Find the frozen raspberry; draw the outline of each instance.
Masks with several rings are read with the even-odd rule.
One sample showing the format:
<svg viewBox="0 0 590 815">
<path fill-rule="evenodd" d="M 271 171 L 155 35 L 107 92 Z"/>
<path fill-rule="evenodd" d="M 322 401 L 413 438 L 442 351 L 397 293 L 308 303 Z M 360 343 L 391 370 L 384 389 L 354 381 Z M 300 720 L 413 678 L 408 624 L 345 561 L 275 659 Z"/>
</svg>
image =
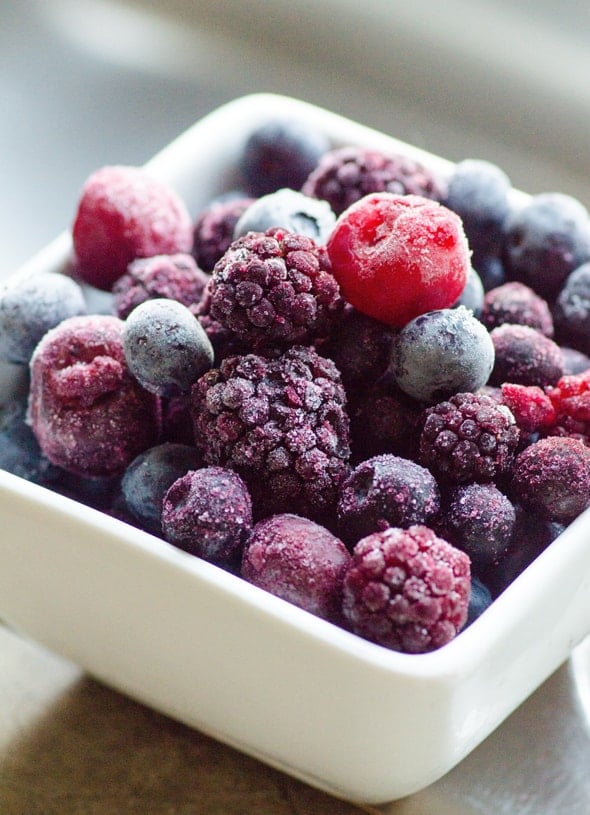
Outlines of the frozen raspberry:
<svg viewBox="0 0 590 815">
<path fill-rule="evenodd" d="M 494 365 L 494 347 L 489 332 L 463 305 L 455 308 L 433 310 L 414 318 L 403 327 L 394 339 L 391 357 L 391 370 L 398 387 L 409 396 L 421 402 L 432 404 L 459 392 L 475 391 L 486 384 Z"/>
<path fill-rule="evenodd" d="M 192 253 L 199 267 L 208 273 L 212 272 L 216 263 L 223 255 L 233 241 L 234 229 L 239 219 L 244 212 L 256 199 L 242 195 L 238 195 L 227 199 L 213 201 L 198 214 L 194 224 Z"/>
<path fill-rule="evenodd" d="M 52 463 L 81 476 L 100 477 L 121 475 L 129 463 L 140 453 L 155 444 L 160 430 L 160 409 L 158 399 L 142 388 L 128 370 L 123 350 L 124 322 L 113 316 L 70 317 L 47 333 L 37 347 L 31 360 L 31 378 L 29 408 L 29 421 L 43 452 Z"/>
<path fill-rule="evenodd" d="M 575 198 L 559 193 L 542 193 L 535 196 L 524 206 L 512 212 L 506 221 L 503 251 L 503 260 L 508 276 L 532 287 L 541 296 L 551 298 L 556 296 L 569 274 L 583 263 L 590 260 L 590 220 L 586 208 Z"/>
<path fill-rule="evenodd" d="M 343 592 L 343 615 L 353 631 L 363 637 L 393 650 L 411 653 L 423 653 L 437 649 L 452 640 L 465 624 L 468 611 L 471 578 L 469 557 L 435 534 L 429 527 L 416 525 L 405 530 L 394 528 L 372 534 L 359 542 L 354 548 L 352 560 L 345 574 Z"/>
<path fill-rule="evenodd" d="M 344 307 L 338 284 L 332 274 L 325 249 L 316 245 L 312 239 L 276 228 L 263 233 L 250 233 L 236 240 L 216 265 L 208 290 L 211 316 L 250 345 L 252 351 L 274 346 L 283 347 L 294 344 L 308 344 L 327 335 L 332 324 Z"/>
<path fill-rule="evenodd" d="M 485 394 L 462 393 L 452 396 L 448 400 L 426 409 L 420 440 L 420 461 L 438 477 L 450 483 L 492 482 L 510 472 L 519 442 L 520 433 L 510 409 Z"/>
<path fill-rule="evenodd" d="M 335 214 L 339 215 L 351 205 L 368 194 L 386 192 L 401 195 L 412 194 L 439 201 L 444 195 L 444 188 L 441 180 L 420 163 L 405 156 L 385 154 L 379 150 L 353 146 L 345 146 L 328 152 L 323 156 L 302 187 L 302 192 L 306 195 L 322 199 L 328 202 Z"/>
<path fill-rule="evenodd" d="M 448 501 L 444 503 L 436 528 L 441 536 L 469 555 L 473 570 L 480 574 L 490 565 L 498 562 L 507 550 L 510 544 L 516 521 L 516 511 L 510 499 L 492 483 L 482 484 L 473 483 L 459 486 L 453 491 Z"/>
<path fill-rule="evenodd" d="M 172 544 L 206 560 L 224 565 L 231 562 L 235 557 L 240 557 L 245 542 L 252 527 L 252 503 L 247 487 L 237 473 L 220 467 L 205 467 L 200 469 L 190 470 L 171 485 L 163 498 L 161 522 L 165 539 Z"/>
<path fill-rule="evenodd" d="M 394 336 L 394 331 L 384 324 L 347 306 L 325 343 L 321 344 L 321 353 L 334 361 L 340 373 L 348 394 L 357 390 L 363 392 L 383 376 L 388 368 Z"/>
<path fill-rule="evenodd" d="M 192 256 L 184 252 L 173 255 L 160 255 L 149 258 L 141 258 L 134 261 L 128 266 L 127 270 L 113 285 L 113 305 L 116 315 L 125 320 L 134 308 L 149 299 L 164 298 L 176 301 L 195 311 L 209 278 L 196 264 Z"/>
<path fill-rule="evenodd" d="M 340 216 L 327 244 L 333 272 L 347 301 L 360 311 L 391 326 L 400 327 L 415 317 L 430 310 L 451 307 L 457 300 L 464 289 L 470 269 L 470 254 L 459 216 L 437 203 L 418 196 L 382 193 L 365 196 Z"/>
<path fill-rule="evenodd" d="M 568 524 L 590 505 L 590 450 L 580 439 L 551 436 L 532 443 L 519 453 L 514 464 L 511 483 L 511 491 L 514 499 L 532 512 L 536 512 L 545 519 L 559 523 Z"/>
<path fill-rule="evenodd" d="M 19 364 L 28 364 L 35 347 L 46 332 L 71 316 L 78 316 L 86 313 L 86 305 L 83 293 L 79 285 L 72 279 L 63 274 L 48 272 L 42 272 L 21 278 L 18 277 L 6 284 L 0 293 L 0 358 L 6 361 Z"/>
<path fill-rule="evenodd" d="M 207 464 L 231 467 L 245 479 L 253 498 L 255 514 L 259 518 L 274 512 L 292 511 L 318 519 L 335 507 L 339 486 L 348 473 L 349 445 L 348 418 L 345 409 L 345 395 L 337 369 L 331 361 L 320 356 L 312 348 L 294 347 L 275 359 L 267 359 L 253 354 L 226 358 L 219 367 L 205 374 L 193 387 L 191 396 L 195 444 L 202 449 Z"/>
<path fill-rule="evenodd" d="M 511 411 L 519 428 L 525 433 L 534 433 L 553 427 L 556 421 L 557 415 L 554 405 L 544 389 L 533 385 L 528 386 L 511 383 L 505 383 L 501 385 L 502 401 Z"/>
<path fill-rule="evenodd" d="M 505 323 L 526 325 L 538 330 L 547 337 L 552 338 L 554 333 L 553 317 L 546 301 L 538 295 L 529 287 L 517 281 L 511 281 L 486 292 L 484 303 L 480 318 L 483 323 L 490 331 L 496 327 Z"/>
<path fill-rule="evenodd" d="M 371 533 L 392 526 L 406 527 L 417 524 L 428 524 L 440 511 L 440 495 L 437 483 L 429 471 L 413 461 L 389 454 L 384 454 L 372 458 L 358 464 L 341 486 L 337 509 L 339 530 L 344 541 L 352 545 Z"/>
<path fill-rule="evenodd" d="M 72 233 L 77 272 L 84 281 L 100 289 L 110 290 L 115 280 L 125 273 L 130 262 L 136 258 L 190 251 L 192 246 L 192 221 L 184 203 L 172 189 L 153 178 L 143 168 L 123 166 L 106 166 L 94 172 L 84 184 L 75 216 Z"/>
<path fill-rule="evenodd" d="M 499 386 L 506 382 L 524 385 L 535 385 L 542 387 L 555 384 L 563 374 L 563 356 L 558 345 L 539 331 L 529 326 L 505 323 L 493 329 L 490 334 L 495 354 L 494 366 L 489 379 L 489 384 Z"/>
<path fill-rule="evenodd" d="M 547 422 L 540 428 L 545 435 L 570 436 L 581 440 L 590 446 L 590 370 L 586 370 L 580 374 L 564 376 L 559 380 L 555 386 L 546 388 L 545 392 L 555 413 L 552 423 Z"/>
<path fill-rule="evenodd" d="M 333 622 L 340 622 L 343 577 L 350 560 L 350 555 L 342 542 L 325 528 L 306 518 L 289 513 L 275 515 L 256 524 L 246 544 L 243 555 L 241 575 L 249 582 L 315 615 Z"/>
<path fill-rule="evenodd" d="M 277 117 L 271 119 L 254 130 L 248 138 L 239 161 L 239 170 L 244 180 L 245 187 L 250 194 L 256 197 L 262 196 L 283 188 L 299 189 L 309 174 L 316 166 L 321 156 L 328 151 L 330 145 L 326 136 L 320 131 L 300 120 L 287 117 Z"/>
</svg>

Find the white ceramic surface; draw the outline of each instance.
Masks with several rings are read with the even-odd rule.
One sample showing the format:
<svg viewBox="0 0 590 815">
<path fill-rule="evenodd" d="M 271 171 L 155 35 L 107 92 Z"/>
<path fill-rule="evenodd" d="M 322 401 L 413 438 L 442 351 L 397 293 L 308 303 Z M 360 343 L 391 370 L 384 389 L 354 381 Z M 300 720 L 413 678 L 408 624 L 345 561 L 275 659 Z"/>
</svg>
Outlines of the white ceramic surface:
<svg viewBox="0 0 590 815">
<path fill-rule="evenodd" d="M 560 665 L 590 631 L 590 514 L 581 516 L 464 632 L 438 652 L 417 656 L 394 653 L 367 642 L 245 583 L 240 579 L 117 520 L 0 471 L 0 616 L 15 628 L 74 661 L 97 678 L 139 700 L 314 785 L 350 800 L 377 803 L 408 795 L 435 781 L 463 758 Z M 447 172 L 450 164 L 307 104 L 276 96 L 257 95 L 240 99 L 207 116 L 149 162 L 150 171 L 175 186 L 194 213 L 213 195 L 233 186 L 233 165 L 250 130 L 267 118 L 282 112 L 308 119 L 327 131 L 335 144 L 368 143 L 407 151 Z M 66 232 L 18 273 L 65 268 L 71 246 Z M 19 379 L 14 370 L 2 371 L 4 398 Z"/>
</svg>

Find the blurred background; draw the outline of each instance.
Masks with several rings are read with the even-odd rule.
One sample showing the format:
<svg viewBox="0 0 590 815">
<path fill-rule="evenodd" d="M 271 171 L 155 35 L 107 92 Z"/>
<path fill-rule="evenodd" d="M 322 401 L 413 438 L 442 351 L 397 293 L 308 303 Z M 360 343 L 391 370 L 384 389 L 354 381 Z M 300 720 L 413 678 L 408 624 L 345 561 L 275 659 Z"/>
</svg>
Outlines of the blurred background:
<svg viewBox="0 0 590 815">
<path fill-rule="evenodd" d="M 452 159 L 478 157 L 496 161 L 509 173 L 515 185 L 532 192 L 560 189 L 590 204 L 590 82 L 590 51 L 587 47 L 590 5 L 567 0 L 557 4 L 544 0 L 449 0 L 443 4 L 424 0 L 363 0 L 362 4 L 344 0 L 214 0 L 4 0 L 0 5 L 0 183 L 0 211 L 3 239 L 0 273 L 8 274 L 71 221 L 79 189 L 89 172 L 105 163 L 142 163 L 184 128 L 225 101 L 250 92 L 271 91 L 306 99 Z"/>
</svg>

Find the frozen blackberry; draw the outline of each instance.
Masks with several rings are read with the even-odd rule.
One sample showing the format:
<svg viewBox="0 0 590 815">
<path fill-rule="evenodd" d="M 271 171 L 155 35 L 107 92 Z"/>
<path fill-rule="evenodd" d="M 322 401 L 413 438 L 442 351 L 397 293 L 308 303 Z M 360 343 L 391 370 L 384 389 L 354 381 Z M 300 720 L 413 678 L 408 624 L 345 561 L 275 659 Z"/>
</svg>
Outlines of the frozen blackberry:
<svg viewBox="0 0 590 815">
<path fill-rule="evenodd" d="M 489 385 L 500 386 L 506 382 L 524 385 L 535 385 L 542 387 L 555 384 L 563 374 L 564 365 L 561 350 L 555 342 L 531 326 L 505 323 L 491 330 L 490 335 L 494 350 L 494 364 L 489 379 Z"/>
<path fill-rule="evenodd" d="M 341 486 L 337 507 L 338 525 L 342 539 L 351 546 L 371 533 L 393 526 L 405 528 L 415 524 L 429 524 L 440 510 L 440 495 L 437 483 L 429 471 L 413 461 L 389 454 L 384 454 L 359 463 Z"/>
<path fill-rule="evenodd" d="M 288 117 L 276 117 L 256 128 L 248 138 L 239 162 L 239 170 L 243 178 L 246 190 L 254 197 L 262 196 L 282 188 L 287 187 L 298 190 L 309 174 L 316 166 L 321 156 L 328 151 L 330 144 L 327 137 L 315 128 L 301 120 Z"/>
<path fill-rule="evenodd" d="M 531 288 L 517 281 L 511 281 L 488 291 L 485 295 L 482 312 L 480 316 L 481 321 L 490 331 L 505 323 L 526 325 L 539 331 L 547 337 L 552 338 L 554 333 L 553 317 L 546 300 L 542 298 Z"/>
<path fill-rule="evenodd" d="M 444 203 L 461 217 L 473 256 L 473 261 L 476 267 L 482 258 L 499 254 L 503 237 L 503 226 L 511 210 L 509 195 L 511 188 L 510 180 L 504 171 L 492 162 L 476 159 L 465 159 L 456 165 L 448 181 L 448 189 Z"/>
<path fill-rule="evenodd" d="M 366 537 L 355 546 L 352 559 L 344 578 L 343 595 L 343 614 L 352 631 L 367 639 L 394 650 L 411 653 L 422 653 L 435 650 L 452 640 L 467 621 L 471 578 L 469 557 L 425 526 L 415 525 L 408 529 L 390 528 Z"/>
<path fill-rule="evenodd" d="M 460 393 L 425 410 L 419 445 L 420 462 L 446 483 L 491 482 L 510 473 L 520 439 L 520 432 L 511 411 L 486 394 Z"/>
<path fill-rule="evenodd" d="M 243 213 L 256 199 L 242 195 L 238 195 L 227 199 L 213 201 L 199 213 L 194 223 L 192 252 L 198 266 L 207 273 L 211 273 L 216 263 L 223 255 L 233 240 L 234 231 L 236 224 Z"/>
<path fill-rule="evenodd" d="M 127 468 L 121 481 L 121 492 L 127 508 L 142 528 L 156 535 L 162 535 L 161 520 L 162 503 L 165 493 L 174 482 L 189 471 L 200 467 L 202 463 L 200 455 L 193 446 L 173 443 L 163 443 L 146 450 L 134 459 Z"/>
<path fill-rule="evenodd" d="M 257 199 L 245 210 L 235 225 L 234 232 L 234 240 L 252 231 L 264 232 L 273 227 L 277 227 L 312 238 L 317 244 L 325 244 L 336 220 L 335 216 L 327 202 L 306 196 L 299 192 L 288 188 L 284 188 Z"/>
<path fill-rule="evenodd" d="M 353 146 L 346 146 L 327 152 L 302 186 L 302 192 L 306 195 L 327 201 L 334 213 L 338 216 L 352 204 L 368 194 L 386 192 L 402 195 L 411 194 L 439 201 L 444 197 L 444 188 L 441 179 L 419 162 L 404 156 L 387 154 L 375 149 Z"/>
<path fill-rule="evenodd" d="M 503 251 L 503 259 L 508 276 L 529 285 L 540 295 L 551 299 L 557 295 L 568 275 L 582 264 L 590 259 L 590 221 L 587 210 L 576 198 L 560 193 L 543 193 L 532 197 L 529 203 L 511 213 L 506 223 Z"/>
<path fill-rule="evenodd" d="M 335 364 L 308 347 L 293 347 L 278 358 L 269 359 L 253 354 L 226 358 L 219 367 L 208 372 L 193 386 L 191 395 L 195 443 L 202 450 L 206 463 L 233 468 L 245 479 L 252 496 L 257 518 L 277 512 L 290 511 L 317 519 L 334 510 L 339 487 L 349 471 L 349 423 L 345 408 L 345 394 Z"/>
<path fill-rule="evenodd" d="M 237 473 L 221 467 L 205 467 L 188 471 L 173 482 L 163 498 L 161 520 L 164 537 L 168 542 L 205 560 L 223 565 L 241 557 L 242 549 L 252 527 L 252 503 L 247 487 Z"/>
<path fill-rule="evenodd" d="M 395 331 L 383 323 L 355 310 L 352 306 L 347 306 L 327 340 L 321 347 L 322 354 L 333 360 L 341 374 L 342 380 L 349 395 L 353 391 L 359 390 L 363 392 L 383 376 L 388 368 Z"/>
<path fill-rule="evenodd" d="M 440 535 L 469 555 L 473 569 L 480 574 L 490 565 L 498 562 L 509 547 L 515 524 L 516 516 L 515 508 L 507 496 L 492 483 L 482 484 L 475 483 L 458 486 L 452 493 L 449 500 L 445 502 L 436 527 Z"/>
<path fill-rule="evenodd" d="M 306 518 L 289 513 L 283 513 L 264 519 L 257 523 L 248 539 L 243 553 L 241 575 L 247 581 L 315 615 L 333 622 L 341 622 L 342 581 L 351 557 L 343 543 L 325 528 Z"/>
<path fill-rule="evenodd" d="M 310 344 L 326 335 L 344 307 L 338 284 L 332 274 L 329 260 L 325 248 L 317 246 L 312 239 L 280 229 L 271 229 L 264 233 L 250 233 L 236 240 L 216 265 L 208 290 L 211 316 L 249 345 L 250 349 L 256 351 L 275 346 L 284 347 L 294 344 Z"/>
<path fill-rule="evenodd" d="M 160 255 L 149 258 L 140 258 L 130 263 L 125 273 L 113 285 L 113 305 L 115 313 L 122 319 L 126 319 L 134 308 L 149 299 L 164 298 L 176 301 L 193 310 L 199 302 L 209 278 L 196 264 L 192 256 L 185 252 L 172 255 Z"/>
<path fill-rule="evenodd" d="M 569 275 L 555 302 L 553 311 L 557 336 L 560 341 L 586 354 L 590 354 L 590 262 L 583 264 Z"/>
<path fill-rule="evenodd" d="M 19 364 L 27 364 L 37 344 L 48 330 L 54 327 L 66 318 L 86 314 L 86 305 L 81 288 L 74 280 L 62 274 L 46 272 L 10 280 L 0 292 L 0 358 L 6 361 Z"/>
<path fill-rule="evenodd" d="M 406 324 L 396 336 L 392 348 L 391 369 L 398 387 L 412 398 L 422 402 L 432 404 L 458 392 L 475 391 L 486 384 L 494 365 L 494 347 L 488 331 L 463 305 L 455 308 L 430 311 L 415 318 Z"/>
<path fill-rule="evenodd" d="M 514 464 L 511 482 L 511 493 L 516 501 L 529 510 L 548 520 L 559 523 L 568 524 L 590 505 L 590 450 L 580 439 L 552 436 L 532 443 L 519 453 Z"/>
</svg>

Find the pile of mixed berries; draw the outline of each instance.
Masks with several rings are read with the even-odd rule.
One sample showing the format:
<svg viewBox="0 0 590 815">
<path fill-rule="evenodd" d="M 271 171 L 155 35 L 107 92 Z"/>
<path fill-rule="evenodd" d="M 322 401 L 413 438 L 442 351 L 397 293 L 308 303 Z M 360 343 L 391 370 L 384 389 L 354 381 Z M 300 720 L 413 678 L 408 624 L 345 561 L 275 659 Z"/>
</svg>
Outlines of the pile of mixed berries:
<svg viewBox="0 0 590 815">
<path fill-rule="evenodd" d="M 92 174 L 82 190 L 72 228 L 73 252 L 68 275 L 47 272 L 16 278 L 0 293 L 0 358 L 27 371 L 26 395 L 3 406 L 0 424 L 0 467 L 109 513 L 372 642 L 406 653 L 425 653 L 446 644 L 475 619 L 590 502 L 590 217 L 580 202 L 560 193 L 520 196 L 500 168 L 483 160 L 464 160 L 446 175 L 406 156 L 350 145 L 334 145 L 305 123 L 277 118 L 250 134 L 237 169 L 240 184 L 192 215 L 177 194 L 143 169 L 109 165 Z M 88 313 L 86 292 L 93 289 L 110 293 L 110 313 Z"/>
</svg>

